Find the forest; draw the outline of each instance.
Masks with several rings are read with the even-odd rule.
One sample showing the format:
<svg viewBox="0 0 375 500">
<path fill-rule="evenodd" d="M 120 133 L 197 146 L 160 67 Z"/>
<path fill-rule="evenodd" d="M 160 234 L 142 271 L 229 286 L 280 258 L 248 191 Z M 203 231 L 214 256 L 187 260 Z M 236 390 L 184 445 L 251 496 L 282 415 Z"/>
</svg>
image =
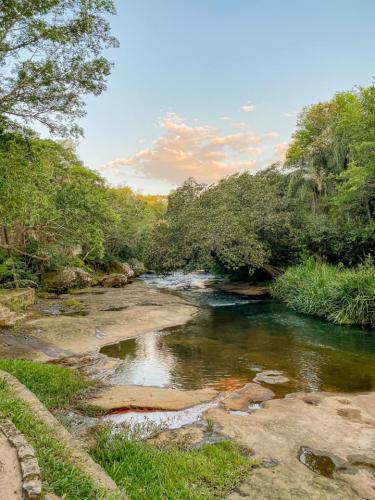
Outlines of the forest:
<svg viewBox="0 0 375 500">
<path fill-rule="evenodd" d="M 94 271 L 109 262 L 136 259 L 146 263 L 148 269 L 165 272 L 177 269 L 204 269 L 250 280 L 280 276 L 274 289 L 274 295 L 298 310 L 327 317 L 335 321 L 374 324 L 375 178 L 375 86 L 337 94 L 330 101 L 307 106 L 299 115 L 296 129 L 283 163 L 274 164 L 254 174 L 245 172 L 230 176 L 213 185 L 203 185 L 190 178 L 167 197 L 137 194 L 127 187 L 109 187 L 100 175 L 84 165 L 78 158 L 71 141 L 44 139 L 31 130 L 13 131 L 3 118 L 0 135 L 0 213 L 2 225 L 1 242 L 0 282 L 2 287 L 38 286 L 42 274 L 51 269 L 73 265 Z M 326 281 L 328 285 L 310 290 L 314 279 L 321 284 Z M 355 309 L 350 313 L 346 301 Z M 307 277 L 301 281 L 299 272 Z"/>
</svg>

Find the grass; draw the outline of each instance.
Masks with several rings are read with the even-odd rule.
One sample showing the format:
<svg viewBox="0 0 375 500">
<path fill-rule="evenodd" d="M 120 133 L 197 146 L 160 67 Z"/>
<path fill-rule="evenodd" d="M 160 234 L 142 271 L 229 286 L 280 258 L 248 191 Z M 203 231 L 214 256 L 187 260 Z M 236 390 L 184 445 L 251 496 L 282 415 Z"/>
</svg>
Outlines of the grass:
<svg viewBox="0 0 375 500">
<path fill-rule="evenodd" d="M 375 327 L 375 267 L 369 262 L 356 268 L 344 269 L 339 266 L 334 266 L 308 259 L 306 263 L 287 269 L 285 273 L 276 280 L 272 290 L 273 296 L 286 304 L 290 307 L 300 312 L 321 317 L 338 324 L 355 324 Z"/>
<path fill-rule="evenodd" d="M 61 496 L 66 500 L 97 500 L 110 498 L 96 484 L 73 464 L 67 451 L 62 444 L 54 436 L 54 430 L 43 422 L 33 414 L 27 405 L 14 395 L 3 379 L 0 384 L 0 411 L 3 416 L 9 418 L 34 448 L 37 456 L 43 481 L 48 490 L 52 491 Z"/>
<path fill-rule="evenodd" d="M 243 449 L 234 443 L 227 441 L 214 444 L 208 444 L 198 448 L 190 448 L 182 447 L 176 444 L 151 444 L 146 442 L 130 440 L 125 433 L 112 435 L 109 430 L 102 430 L 98 436 L 96 448 L 92 452 L 93 457 L 107 472 L 130 499 L 139 500 L 157 499 L 190 500 L 223 498 L 246 477 L 257 461 L 245 454 Z"/>
<path fill-rule="evenodd" d="M 0 359 L 0 369 L 8 372 L 12 374 L 38 397 L 48 409 L 62 408 L 68 405 L 79 392 L 93 385 L 92 383 L 84 379 L 80 373 L 72 370 L 54 365 L 38 363 L 27 360 L 18 360 Z"/>
</svg>

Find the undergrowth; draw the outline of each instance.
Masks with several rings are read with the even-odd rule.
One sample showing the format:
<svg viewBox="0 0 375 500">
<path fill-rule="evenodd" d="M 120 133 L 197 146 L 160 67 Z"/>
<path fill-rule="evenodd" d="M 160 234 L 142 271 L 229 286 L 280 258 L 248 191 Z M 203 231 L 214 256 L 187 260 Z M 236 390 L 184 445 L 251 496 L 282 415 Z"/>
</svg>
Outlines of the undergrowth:
<svg viewBox="0 0 375 500">
<path fill-rule="evenodd" d="M 303 264 L 287 269 L 285 273 L 276 280 L 272 290 L 273 296 L 283 302 L 288 306 L 300 312 L 321 317 L 338 324 L 355 324 L 375 327 L 375 268 L 370 261 L 355 268 L 347 269 L 311 260 L 309 260 Z"/>
</svg>

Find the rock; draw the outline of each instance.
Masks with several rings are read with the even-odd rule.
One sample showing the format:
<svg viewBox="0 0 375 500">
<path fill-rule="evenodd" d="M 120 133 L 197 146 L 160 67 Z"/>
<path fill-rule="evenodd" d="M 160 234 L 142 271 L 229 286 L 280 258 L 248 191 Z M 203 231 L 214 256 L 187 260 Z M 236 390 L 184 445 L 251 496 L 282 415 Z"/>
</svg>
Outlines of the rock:
<svg viewBox="0 0 375 500">
<path fill-rule="evenodd" d="M 135 274 L 134 271 L 129 264 L 125 262 L 121 262 L 120 264 L 120 268 L 121 268 L 120 274 L 124 274 L 128 279 L 129 280 L 134 277 Z"/>
<path fill-rule="evenodd" d="M 289 378 L 283 376 L 281 371 L 275 370 L 267 370 L 257 374 L 255 378 L 253 380 L 256 382 L 262 382 L 270 384 L 283 384 L 289 382 Z"/>
<path fill-rule="evenodd" d="M 109 274 L 121 274 L 125 275 L 128 279 L 130 279 L 135 276 L 133 275 L 135 274 L 131 266 L 126 262 L 122 262 L 115 260 L 107 263 L 103 267 L 106 273 Z"/>
<path fill-rule="evenodd" d="M 117 274 L 113 274 L 107 275 L 103 277 L 101 282 L 102 286 L 109 288 L 120 288 L 125 286 L 128 282 L 128 277 L 124 274 Z"/>
<path fill-rule="evenodd" d="M 8 307 L 2 304 L 0 304 L 0 326 L 12 326 L 22 319 L 23 319 L 24 315 L 17 314 Z"/>
<path fill-rule="evenodd" d="M 210 389 L 204 389 L 188 391 L 184 391 L 173 389 L 162 388 L 142 386 L 114 386 L 108 388 L 100 395 L 87 401 L 88 404 L 96 406 L 106 411 L 130 408 L 137 409 L 182 410 L 207 401 L 211 400 L 217 395 L 217 391 Z"/>
<path fill-rule="evenodd" d="M 0 326 L 12 326 L 25 317 L 23 313 L 26 311 L 27 307 L 35 302 L 35 290 L 31 288 L 23 289 L 0 290 Z"/>
<path fill-rule="evenodd" d="M 27 499 L 32 500 L 41 498 L 42 487 L 41 482 L 39 479 L 34 479 L 32 480 L 27 480 L 23 482 L 23 486 L 24 496 Z M 48 497 L 49 496 L 47 496 L 43 498 L 47 499 Z M 48 498 L 53 498 L 52 496 Z M 54 497 L 54 498 L 58 498 L 59 497 Z"/>
<path fill-rule="evenodd" d="M 233 411 L 247 411 L 250 403 L 261 402 L 266 401 L 271 399 L 275 396 L 273 392 L 269 389 L 265 388 L 258 384 L 254 383 L 248 383 L 243 387 L 235 391 L 229 393 L 222 401 L 225 409 Z"/>
<path fill-rule="evenodd" d="M 271 292 L 270 287 L 264 286 L 257 286 L 251 285 L 245 282 L 241 283 L 229 283 L 223 284 L 218 287 L 219 290 L 224 292 L 237 294 L 246 296 L 250 298 L 259 299 L 265 299 L 271 297 Z"/>
<path fill-rule="evenodd" d="M 25 479 L 34 479 L 40 475 L 40 470 L 37 459 L 34 457 L 28 457 L 20 461 L 21 468 L 23 477 Z"/>
<path fill-rule="evenodd" d="M 80 268 L 72 267 L 66 267 L 66 268 L 54 270 L 48 272 L 43 275 L 42 280 L 42 285 L 45 290 L 51 292 L 64 292 L 73 287 L 82 288 L 90 284 L 91 280 L 90 274 Z"/>
<path fill-rule="evenodd" d="M 131 259 L 130 258 L 129 263 L 134 272 L 134 275 L 137 276 L 141 275 L 147 272 L 147 271 L 146 267 L 144 263 L 136 259 Z"/>
</svg>

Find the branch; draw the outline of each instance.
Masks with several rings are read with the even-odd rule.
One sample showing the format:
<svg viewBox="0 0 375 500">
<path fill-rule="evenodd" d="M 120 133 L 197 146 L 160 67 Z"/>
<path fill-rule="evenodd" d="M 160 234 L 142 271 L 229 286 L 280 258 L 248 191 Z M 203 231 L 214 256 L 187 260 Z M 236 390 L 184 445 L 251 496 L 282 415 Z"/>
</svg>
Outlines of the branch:
<svg viewBox="0 0 375 500">
<path fill-rule="evenodd" d="M 36 260 L 43 261 L 47 261 L 49 260 L 48 257 L 43 257 L 28 253 L 20 250 L 9 245 L 1 244 L 0 242 L 0 248 L 13 251 L 28 257 L 32 258 Z"/>
</svg>

